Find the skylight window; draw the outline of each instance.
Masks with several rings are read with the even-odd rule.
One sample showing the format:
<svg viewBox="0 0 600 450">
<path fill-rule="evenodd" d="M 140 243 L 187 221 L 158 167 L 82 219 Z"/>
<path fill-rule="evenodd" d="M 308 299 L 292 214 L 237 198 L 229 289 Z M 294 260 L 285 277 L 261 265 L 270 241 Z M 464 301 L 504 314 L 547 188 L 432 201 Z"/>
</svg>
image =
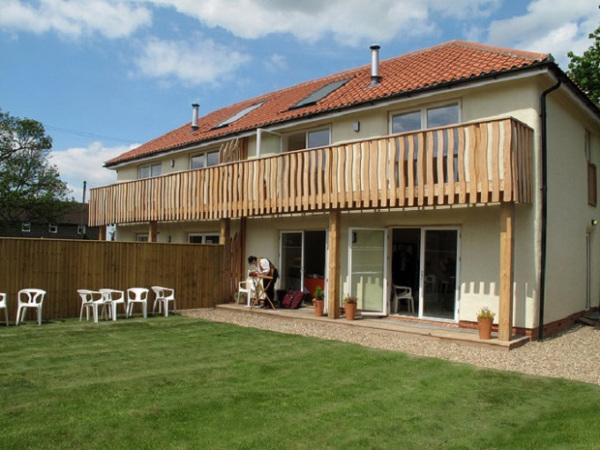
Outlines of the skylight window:
<svg viewBox="0 0 600 450">
<path fill-rule="evenodd" d="M 265 103 L 261 102 L 247 107 L 215 126 L 214 128 L 218 128 L 227 126 L 230 124 L 235 122 L 261 106 Z"/>
<path fill-rule="evenodd" d="M 351 79 L 347 79 L 341 80 L 329 83 L 323 86 L 295 104 L 289 108 L 292 109 L 308 106 L 315 104 L 319 101 L 326 97 L 330 94 L 338 89 L 349 81 Z"/>
</svg>

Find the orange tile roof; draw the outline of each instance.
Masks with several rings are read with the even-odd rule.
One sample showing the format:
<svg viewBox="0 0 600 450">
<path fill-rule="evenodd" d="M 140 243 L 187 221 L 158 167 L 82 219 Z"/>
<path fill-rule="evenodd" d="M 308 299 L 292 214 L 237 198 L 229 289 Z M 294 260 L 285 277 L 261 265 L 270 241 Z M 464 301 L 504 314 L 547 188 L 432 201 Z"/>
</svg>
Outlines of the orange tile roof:
<svg viewBox="0 0 600 450">
<path fill-rule="evenodd" d="M 526 68 L 543 63 L 553 62 L 552 55 L 514 50 L 463 41 L 451 41 L 436 46 L 380 61 L 381 84 L 376 87 L 370 87 L 371 68 L 370 64 L 272 92 L 220 109 L 200 118 L 198 129 L 192 131 L 191 122 L 106 162 L 108 167 L 124 162 L 158 153 L 183 147 L 274 124 L 308 117 L 373 102 L 447 85 Z M 292 109 L 290 107 L 324 85 L 343 79 L 350 79 L 347 83 L 313 105 Z M 264 104 L 228 126 L 214 129 L 215 126 L 247 107 L 261 102 Z"/>
</svg>

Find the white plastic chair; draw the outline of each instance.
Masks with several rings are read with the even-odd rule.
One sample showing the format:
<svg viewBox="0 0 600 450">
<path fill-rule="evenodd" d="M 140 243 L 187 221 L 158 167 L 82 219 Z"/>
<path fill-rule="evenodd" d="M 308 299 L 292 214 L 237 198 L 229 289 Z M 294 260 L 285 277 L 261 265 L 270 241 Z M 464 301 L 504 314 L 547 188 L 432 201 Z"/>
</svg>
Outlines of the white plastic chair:
<svg viewBox="0 0 600 450">
<path fill-rule="evenodd" d="M 175 298 L 175 289 L 158 286 L 153 286 L 150 288 L 154 291 L 155 299 L 153 304 L 152 313 L 154 314 L 157 303 L 159 308 L 159 315 L 162 310 L 162 306 L 164 305 L 164 316 L 168 318 L 169 302 L 173 302 L 173 309 L 174 313 L 177 310 Z"/>
<path fill-rule="evenodd" d="M 133 310 L 134 303 L 138 303 L 142 304 L 143 316 L 145 318 L 147 318 L 147 301 L 149 289 L 136 287 L 137 288 L 129 288 L 127 291 L 127 317 L 131 317 Z"/>
<path fill-rule="evenodd" d="M 103 288 L 98 290 L 103 294 L 103 301 L 106 305 L 110 306 L 110 314 L 113 321 L 117 321 L 117 307 L 119 304 L 123 305 L 123 309 L 126 317 L 127 317 L 127 308 L 125 296 L 125 292 L 124 291 L 107 288 Z"/>
<path fill-rule="evenodd" d="M 239 282 L 238 287 L 238 305 L 239 303 L 239 294 L 244 293 L 246 294 L 247 302 L 247 306 L 251 306 L 252 298 L 256 296 L 255 281 L 251 278 L 249 278 L 245 281 Z"/>
<path fill-rule="evenodd" d="M 5 293 L 0 293 L 0 309 L 4 309 L 5 314 L 6 326 L 9 326 L 8 314 L 7 299 L 6 301 L 7 294 Z"/>
<path fill-rule="evenodd" d="M 86 314 L 86 320 L 89 320 L 89 313 L 90 307 L 92 310 L 94 323 L 98 323 L 98 307 L 102 305 L 102 314 L 105 314 L 107 304 L 104 300 L 104 296 L 102 292 L 98 291 L 94 291 L 85 289 L 78 289 L 77 291 L 81 298 L 81 302 L 80 317 L 79 321 L 82 321 L 83 313 L 85 308 Z"/>
<path fill-rule="evenodd" d="M 412 295 L 412 290 L 410 287 L 395 285 L 393 285 L 392 313 L 398 313 L 399 304 L 402 300 L 406 300 L 409 312 L 414 313 L 414 299 Z"/>
<path fill-rule="evenodd" d="M 46 291 L 41 289 L 28 288 L 18 291 L 18 307 L 16 317 L 16 325 L 18 326 L 19 322 L 24 320 L 28 308 L 35 308 L 37 311 L 38 324 L 41 325 L 42 321 L 42 308 L 45 297 Z"/>
</svg>

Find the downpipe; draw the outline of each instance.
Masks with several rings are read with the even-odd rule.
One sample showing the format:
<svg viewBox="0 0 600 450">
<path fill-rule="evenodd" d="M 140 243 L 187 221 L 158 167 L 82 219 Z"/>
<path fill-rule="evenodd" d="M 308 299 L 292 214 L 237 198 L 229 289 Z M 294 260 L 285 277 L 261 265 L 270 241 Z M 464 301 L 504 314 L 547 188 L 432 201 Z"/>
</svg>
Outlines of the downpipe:
<svg viewBox="0 0 600 450">
<path fill-rule="evenodd" d="M 547 183 L 547 147 L 548 143 L 547 130 L 547 96 L 562 85 L 562 81 L 558 80 L 557 84 L 544 91 L 541 95 L 541 156 L 542 176 L 541 197 L 541 241 L 540 258 L 539 299 L 540 305 L 539 312 L 538 339 L 543 341 L 544 333 L 545 291 L 546 267 L 547 241 L 547 192 L 548 188 Z"/>
</svg>

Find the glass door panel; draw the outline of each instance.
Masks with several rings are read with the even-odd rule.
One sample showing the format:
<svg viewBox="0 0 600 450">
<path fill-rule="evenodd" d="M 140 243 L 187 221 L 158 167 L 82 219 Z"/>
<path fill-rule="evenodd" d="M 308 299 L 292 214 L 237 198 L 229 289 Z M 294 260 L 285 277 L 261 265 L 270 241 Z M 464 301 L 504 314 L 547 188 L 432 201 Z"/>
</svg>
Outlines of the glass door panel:
<svg viewBox="0 0 600 450">
<path fill-rule="evenodd" d="M 302 290 L 303 286 L 303 274 L 304 270 L 303 265 L 303 232 L 281 232 L 281 270 L 280 274 L 281 282 L 281 289 L 287 289 Z"/>
<path fill-rule="evenodd" d="M 458 256 L 458 230 L 425 229 L 422 236 L 423 242 L 421 263 L 422 271 L 420 303 L 419 308 L 421 317 L 455 320 L 456 312 L 456 275 Z"/>
<path fill-rule="evenodd" d="M 385 284 L 384 274 L 386 251 L 385 252 L 386 231 L 378 229 L 351 229 L 350 234 L 350 294 L 357 297 L 359 301 L 358 308 L 362 310 L 363 314 L 384 314 L 386 309 L 384 300 Z"/>
</svg>

